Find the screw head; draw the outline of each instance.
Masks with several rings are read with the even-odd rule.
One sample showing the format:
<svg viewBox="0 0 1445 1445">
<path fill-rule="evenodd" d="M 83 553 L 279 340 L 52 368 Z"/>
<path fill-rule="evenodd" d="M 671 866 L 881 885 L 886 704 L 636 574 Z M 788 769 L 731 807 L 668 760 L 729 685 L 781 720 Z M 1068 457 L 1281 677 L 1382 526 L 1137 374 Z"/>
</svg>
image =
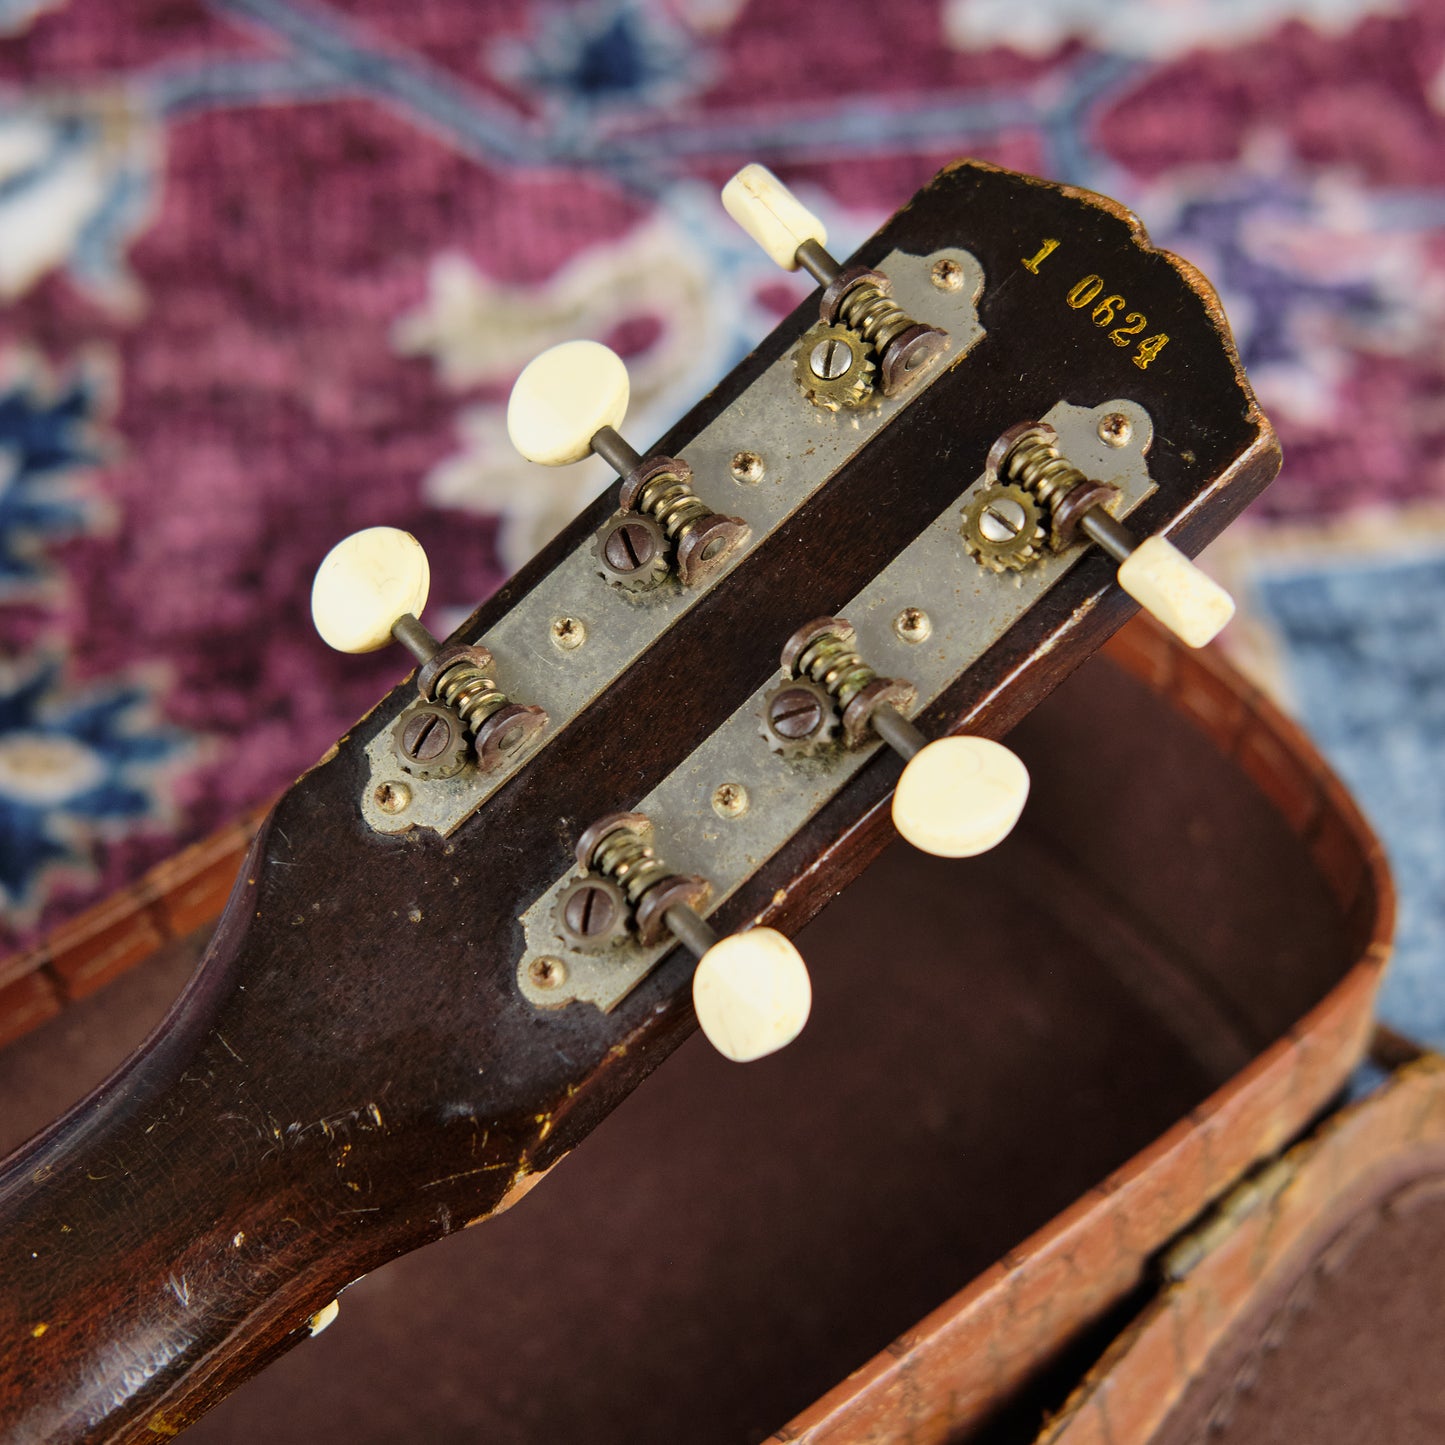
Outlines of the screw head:
<svg viewBox="0 0 1445 1445">
<path fill-rule="evenodd" d="M 933 264 L 930 274 L 931 283 L 940 290 L 950 292 L 960 290 L 964 281 L 964 268 L 960 262 L 950 258 L 943 258 Z"/>
<path fill-rule="evenodd" d="M 895 633 L 902 640 L 909 643 L 921 643 L 931 635 L 932 627 L 931 619 L 924 609 L 913 607 L 907 607 L 898 614 L 893 623 Z"/>
<path fill-rule="evenodd" d="M 989 503 L 978 519 L 979 532 L 989 541 L 995 543 L 1006 543 L 1017 537 L 1023 530 L 1029 519 L 1022 505 L 1012 497 L 1000 497 Z"/>
<path fill-rule="evenodd" d="M 1132 425 L 1127 416 L 1119 412 L 1112 412 L 1103 417 L 1098 424 L 1097 432 L 1101 440 L 1113 448 L 1121 448 L 1128 443 L 1132 435 Z"/>
<path fill-rule="evenodd" d="M 587 634 L 586 626 L 580 619 L 570 616 L 560 616 L 552 620 L 550 627 L 550 634 L 553 644 L 563 651 L 577 650 L 585 641 Z"/>
<path fill-rule="evenodd" d="M 816 345 L 810 354 L 809 364 L 814 376 L 824 380 L 835 380 L 845 375 L 854 363 L 853 349 L 844 341 L 836 337 L 828 337 Z"/>
<path fill-rule="evenodd" d="M 608 889 L 587 883 L 572 892 L 565 902 L 563 918 L 568 931 L 581 939 L 594 938 L 612 928 L 618 913 L 617 902 Z"/>
<path fill-rule="evenodd" d="M 405 783 L 397 781 L 382 782 L 375 790 L 374 799 L 379 809 L 385 813 L 394 815 L 403 811 L 409 805 L 412 795 L 410 787 Z"/>
<path fill-rule="evenodd" d="M 783 689 L 774 695 L 768 706 L 768 724 L 779 737 L 792 741 L 800 741 L 811 737 L 820 731 L 826 721 L 826 713 L 819 699 L 810 688 L 797 687 Z"/>
<path fill-rule="evenodd" d="M 651 565 L 657 555 L 657 543 L 654 531 L 644 523 L 636 520 L 623 520 L 613 527 L 608 534 L 602 548 L 603 556 L 609 567 L 620 575 L 628 575 Z"/>
<path fill-rule="evenodd" d="M 731 472 L 735 480 L 744 484 L 754 484 L 762 479 L 765 469 L 764 461 L 756 452 L 746 450 L 735 453 L 731 461 Z"/>
<path fill-rule="evenodd" d="M 454 723 L 439 709 L 417 710 L 405 723 L 400 739 L 401 747 L 410 759 L 420 762 L 431 762 L 440 757 L 451 744 L 455 731 Z"/>
<path fill-rule="evenodd" d="M 747 790 L 741 783 L 725 782 L 717 787 L 713 792 L 711 802 L 714 812 L 721 818 L 734 819 L 743 815 L 748 809 L 750 801 Z"/>
<path fill-rule="evenodd" d="M 528 977 L 535 987 L 548 990 L 558 988 L 567 981 L 567 969 L 565 963 L 559 958 L 552 956 L 542 956 L 532 960 L 528 968 Z"/>
</svg>

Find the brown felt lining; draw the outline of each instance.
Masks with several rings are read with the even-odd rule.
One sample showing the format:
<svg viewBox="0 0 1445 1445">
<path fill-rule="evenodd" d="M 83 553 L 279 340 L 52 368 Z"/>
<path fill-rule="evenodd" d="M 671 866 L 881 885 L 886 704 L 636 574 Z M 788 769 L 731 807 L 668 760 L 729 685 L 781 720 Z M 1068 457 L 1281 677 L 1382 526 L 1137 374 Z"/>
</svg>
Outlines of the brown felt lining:
<svg viewBox="0 0 1445 1445">
<path fill-rule="evenodd" d="M 1436 1445 L 1445 1438 L 1445 1148 L 1437 1147 L 1402 1155 L 1370 1181 L 1369 1194 L 1345 1202 L 1251 1309 L 1153 1438 L 1152 1445 L 1344 1445 Z"/>
<path fill-rule="evenodd" d="M 1297 840 L 1233 765 L 1145 688 L 1102 659 L 1088 665 L 1013 736 L 1035 779 L 1026 826 L 991 856 L 950 864 L 896 846 L 802 935 L 817 981 L 814 1019 L 799 1044 L 759 1066 L 729 1066 L 694 1039 L 513 1213 L 384 1268 L 345 1294 L 338 1324 L 241 1389 L 187 1436 L 199 1445 L 272 1437 L 313 1441 L 736 1441 L 762 1438 L 1178 1120 L 1319 1000 L 1353 962 L 1335 906 Z M 176 947 L 0 1055 L 0 1149 L 18 1140 L 93 1083 L 158 1015 L 190 964 Z"/>
</svg>

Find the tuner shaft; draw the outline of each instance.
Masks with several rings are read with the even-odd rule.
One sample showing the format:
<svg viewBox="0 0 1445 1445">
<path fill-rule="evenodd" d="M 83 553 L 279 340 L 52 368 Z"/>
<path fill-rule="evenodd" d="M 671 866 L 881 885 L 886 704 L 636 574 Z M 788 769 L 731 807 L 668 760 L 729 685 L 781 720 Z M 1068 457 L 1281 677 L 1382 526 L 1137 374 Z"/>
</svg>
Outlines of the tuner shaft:
<svg viewBox="0 0 1445 1445">
<path fill-rule="evenodd" d="M 1083 535 L 1119 563 L 1118 580 L 1123 589 L 1189 646 L 1200 647 L 1214 639 L 1235 613 L 1231 597 L 1161 534 L 1140 540 L 1106 509 L 1118 494 L 1115 487 L 1092 479 L 1060 453 L 1055 429 L 1042 422 L 1028 422 L 1009 429 L 993 445 L 986 465 L 993 495 L 1015 487 L 1034 500 L 1050 519 L 1050 546 L 1061 551 Z M 1020 548 L 1015 554 L 1026 563 L 1033 555 Z"/>
<path fill-rule="evenodd" d="M 428 600 L 430 573 L 425 552 L 412 535 L 394 528 L 374 527 L 352 535 L 333 547 L 318 569 L 312 591 L 313 618 L 319 633 L 331 646 L 346 652 L 375 651 L 395 639 L 418 664 L 416 684 L 422 701 L 401 714 L 392 733 L 397 761 L 413 778 L 432 779 L 450 777 L 465 767 L 469 736 L 480 768 L 486 772 L 525 749 L 544 729 L 548 720 L 543 708 L 513 702 L 492 680 L 493 657 L 481 646 L 442 645 L 418 617 Z"/>
<path fill-rule="evenodd" d="M 911 706 L 916 692 L 909 683 L 879 677 L 855 649 L 855 629 L 842 618 L 819 618 L 797 630 L 785 645 L 780 659 L 789 679 L 771 693 L 764 712 L 764 735 L 783 754 L 816 752 L 829 735 L 826 716 L 817 715 L 816 700 L 831 698 L 842 713 L 845 743 L 856 747 L 874 735 L 902 757 L 906 763 L 894 793 L 892 816 L 901 835 L 923 851 L 950 857 L 974 856 L 997 845 L 1013 829 L 1028 795 L 1029 779 L 1023 764 L 1010 750 L 991 740 L 975 736 L 947 737 L 931 742 L 900 710 Z"/>
<path fill-rule="evenodd" d="M 806 966 L 791 941 L 771 928 L 757 927 L 721 938 L 696 910 L 706 903 L 711 889 L 705 879 L 672 874 L 652 847 L 652 821 L 640 813 L 614 813 L 595 822 L 580 836 L 575 854 L 586 875 L 570 884 L 558 899 L 558 920 L 568 940 L 583 948 L 625 943 L 626 935 L 609 915 L 592 936 L 587 933 L 594 918 L 620 902 L 632 911 L 631 923 L 643 945 L 660 943 L 669 933 L 699 958 L 692 984 L 694 1006 L 702 1032 L 723 1055 L 739 1063 L 760 1058 L 789 1044 L 803 1028 L 811 1008 L 811 983 Z"/>
<path fill-rule="evenodd" d="M 518 378 L 509 400 L 507 420 L 510 439 L 524 458 L 545 465 L 569 464 L 592 454 L 600 456 L 621 476 L 620 509 L 601 529 L 593 546 L 602 577 L 619 588 L 638 593 L 658 586 L 674 571 L 682 587 L 696 586 L 716 573 L 750 536 L 750 529 L 742 519 L 715 514 L 693 491 L 688 463 L 680 459 L 641 455 L 617 430 L 624 420 L 631 389 L 625 365 L 611 349 L 586 339 L 554 346 L 532 360 Z"/>
<path fill-rule="evenodd" d="M 824 288 L 819 307 L 820 327 L 803 338 L 805 354 L 813 351 L 828 330 L 840 327 L 855 343 L 858 363 L 876 355 L 881 390 L 886 397 L 902 393 L 947 350 L 948 336 L 941 328 L 919 323 L 890 299 L 891 283 L 885 274 L 863 266 L 843 266 L 826 250 L 827 234 L 822 222 L 767 168 L 752 163 L 738 172 L 722 190 L 723 207 L 775 263 L 788 270 L 804 269 Z M 867 390 L 848 390 L 838 397 L 806 380 L 804 384 L 811 398 L 830 408 L 859 405 Z M 829 380 L 824 372 L 816 372 L 820 380 Z"/>
</svg>

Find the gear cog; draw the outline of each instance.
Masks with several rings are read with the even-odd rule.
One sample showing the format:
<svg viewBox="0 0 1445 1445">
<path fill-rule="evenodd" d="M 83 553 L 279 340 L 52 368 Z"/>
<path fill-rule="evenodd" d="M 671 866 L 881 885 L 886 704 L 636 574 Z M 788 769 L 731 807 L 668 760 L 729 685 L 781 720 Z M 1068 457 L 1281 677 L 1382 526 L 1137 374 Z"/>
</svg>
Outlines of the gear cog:
<svg viewBox="0 0 1445 1445">
<path fill-rule="evenodd" d="M 816 405 L 832 411 L 855 408 L 868 398 L 874 388 L 875 368 L 869 344 L 849 327 L 833 324 L 818 324 L 803 334 L 794 353 L 794 375 L 799 388 Z"/>
<path fill-rule="evenodd" d="M 966 550 L 982 565 L 997 573 L 1022 570 L 1036 560 L 1045 550 L 1047 534 L 1042 508 L 1032 494 L 1023 487 L 1010 484 L 997 484 L 982 488 L 964 508 L 961 530 Z"/>
</svg>

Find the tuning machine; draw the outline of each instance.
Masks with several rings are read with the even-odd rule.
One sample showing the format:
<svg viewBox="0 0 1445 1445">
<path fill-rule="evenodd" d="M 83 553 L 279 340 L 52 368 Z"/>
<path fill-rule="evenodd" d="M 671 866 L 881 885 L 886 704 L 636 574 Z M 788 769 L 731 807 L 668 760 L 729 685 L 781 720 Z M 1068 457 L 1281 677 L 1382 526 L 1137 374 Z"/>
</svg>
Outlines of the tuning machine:
<svg viewBox="0 0 1445 1445">
<path fill-rule="evenodd" d="M 575 855 L 584 874 L 562 891 L 557 900 L 557 924 L 568 942 L 589 952 L 627 943 L 633 937 L 646 948 L 675 937 L 698 957 L 692 987 L 694 1007 L 704 1035 L 725 1056 L 739 1063 L 758 1059 L 787 1045 L 800 1034 L 811 1010 L 811 985 L 807 969 L 795 946 L 777 930 L 758 926 L 721 939 L 700 914 L 712 892 L 705 878 L 674 873 L 654 849 L 652 821 L 640 813 L 612 813 L 592 824 L 579 838 Z"/>
<path fill-rule="evenodd" d="M 819 751 L 839 723 L 846 747 L 857 747 L 877 737 L 906 760 L 893 796 L 892 816 L 901 836 L 923 851 L 946 857 L 974 856 L 995 846 L 1011 832 L 1027 799 L 1030 778 L 1022 761 L 1004 745 L 978 736 L 951 736 L 930 742 L 904 715 L 916 695 L 908 682 L 878 676 L 856 649 L 856 632 L 845 619 L 824 616 L 795 631 L 783 648 L 780 662 L 787 677 L 764 701 L 763 732 L 783 754 Z"/>
<path fill-rule="evenodd" d="M 429 596 L 430 570 L 424 549 L 411 534 L 391 527 L 372 527 L 346 537 L 326 555 L 316 573 L 312 593 L 312 619 L 324 642 L 339 651 L 358 654 L 377 650 L 394 640 L 401 643 L 418 663 L 416 686 L 421 699 L 403 712 L 393 729 L 393 746 L 401 769 L 422 780 L 453 776 L 467 764 L 470 744 L 480 770 L 489 771 L 524 751 L 538 737 L 549 721 L 543 708 L 513 702 L 492 678 L 494 659 L 484 646 L 440 643 L 419 619 Z"/>
<path fill-rule="evenodd" d="M 751 530 L 742 519 L 715 514 L 693 491 L 691 467 L 681 458 L 639 454 L 617 431 L 626 413 L 631 388 L 624 362 L 610 349 L 589 339 L 565 342 L 540 354 L 520 373 L 510 397 L 507 415 L 508 434 L 522 457 L 545 466 L 566 465 L 596 453 L 621 476 L 620 509 L 597 536 L 595 550 L 602 576 L 625 591 L 646 592 L 674 573 L 683 587 L 695 587 L 719 571 L 745 542 Z"/>
<path fill-rule="evenodd" d="M 817 325 L 802 336 L 794 356 L 797 381 L 810 400 L 830 410 L 857 406 L 871 394 L 875 380 L 884 397 L 899 395 L 915 382 L 947 349 L 949 335 L 939 328 L 917 322 L 892 300 L 889 277 L 866 266 L 843 266 L 826 249 L 827 234 L 824 225 L 771 171 L 758 164 L 749 164 L 732 177 L 721 192 L 724 208 L 775 263 L 789 271 L 805 268 L 823 288 Z"/>
<path fill-rule="evenodd" d="M 997 571 L 1022 569 L 1042 553 L 1045 544 L 1060 552 L 1081 539 L 1094 542 L 1118 562 L 1118 582 L 1135 600 L 1190 647 L 1202 647 L 1218 635 L 1236 610 L 1229 594 L 1160 534 L 1140 540 L 1107 510 L 1118 494 L 1116 487 L 1090 477 L 1061 453 L 1055 429 L 1044 422 L 1024 422 L 1003 433 L 992 446 L 986 464 L 986 484 L 965 509 L 962 527 L 966 547 L 980 563 Z"/>
</svg>

